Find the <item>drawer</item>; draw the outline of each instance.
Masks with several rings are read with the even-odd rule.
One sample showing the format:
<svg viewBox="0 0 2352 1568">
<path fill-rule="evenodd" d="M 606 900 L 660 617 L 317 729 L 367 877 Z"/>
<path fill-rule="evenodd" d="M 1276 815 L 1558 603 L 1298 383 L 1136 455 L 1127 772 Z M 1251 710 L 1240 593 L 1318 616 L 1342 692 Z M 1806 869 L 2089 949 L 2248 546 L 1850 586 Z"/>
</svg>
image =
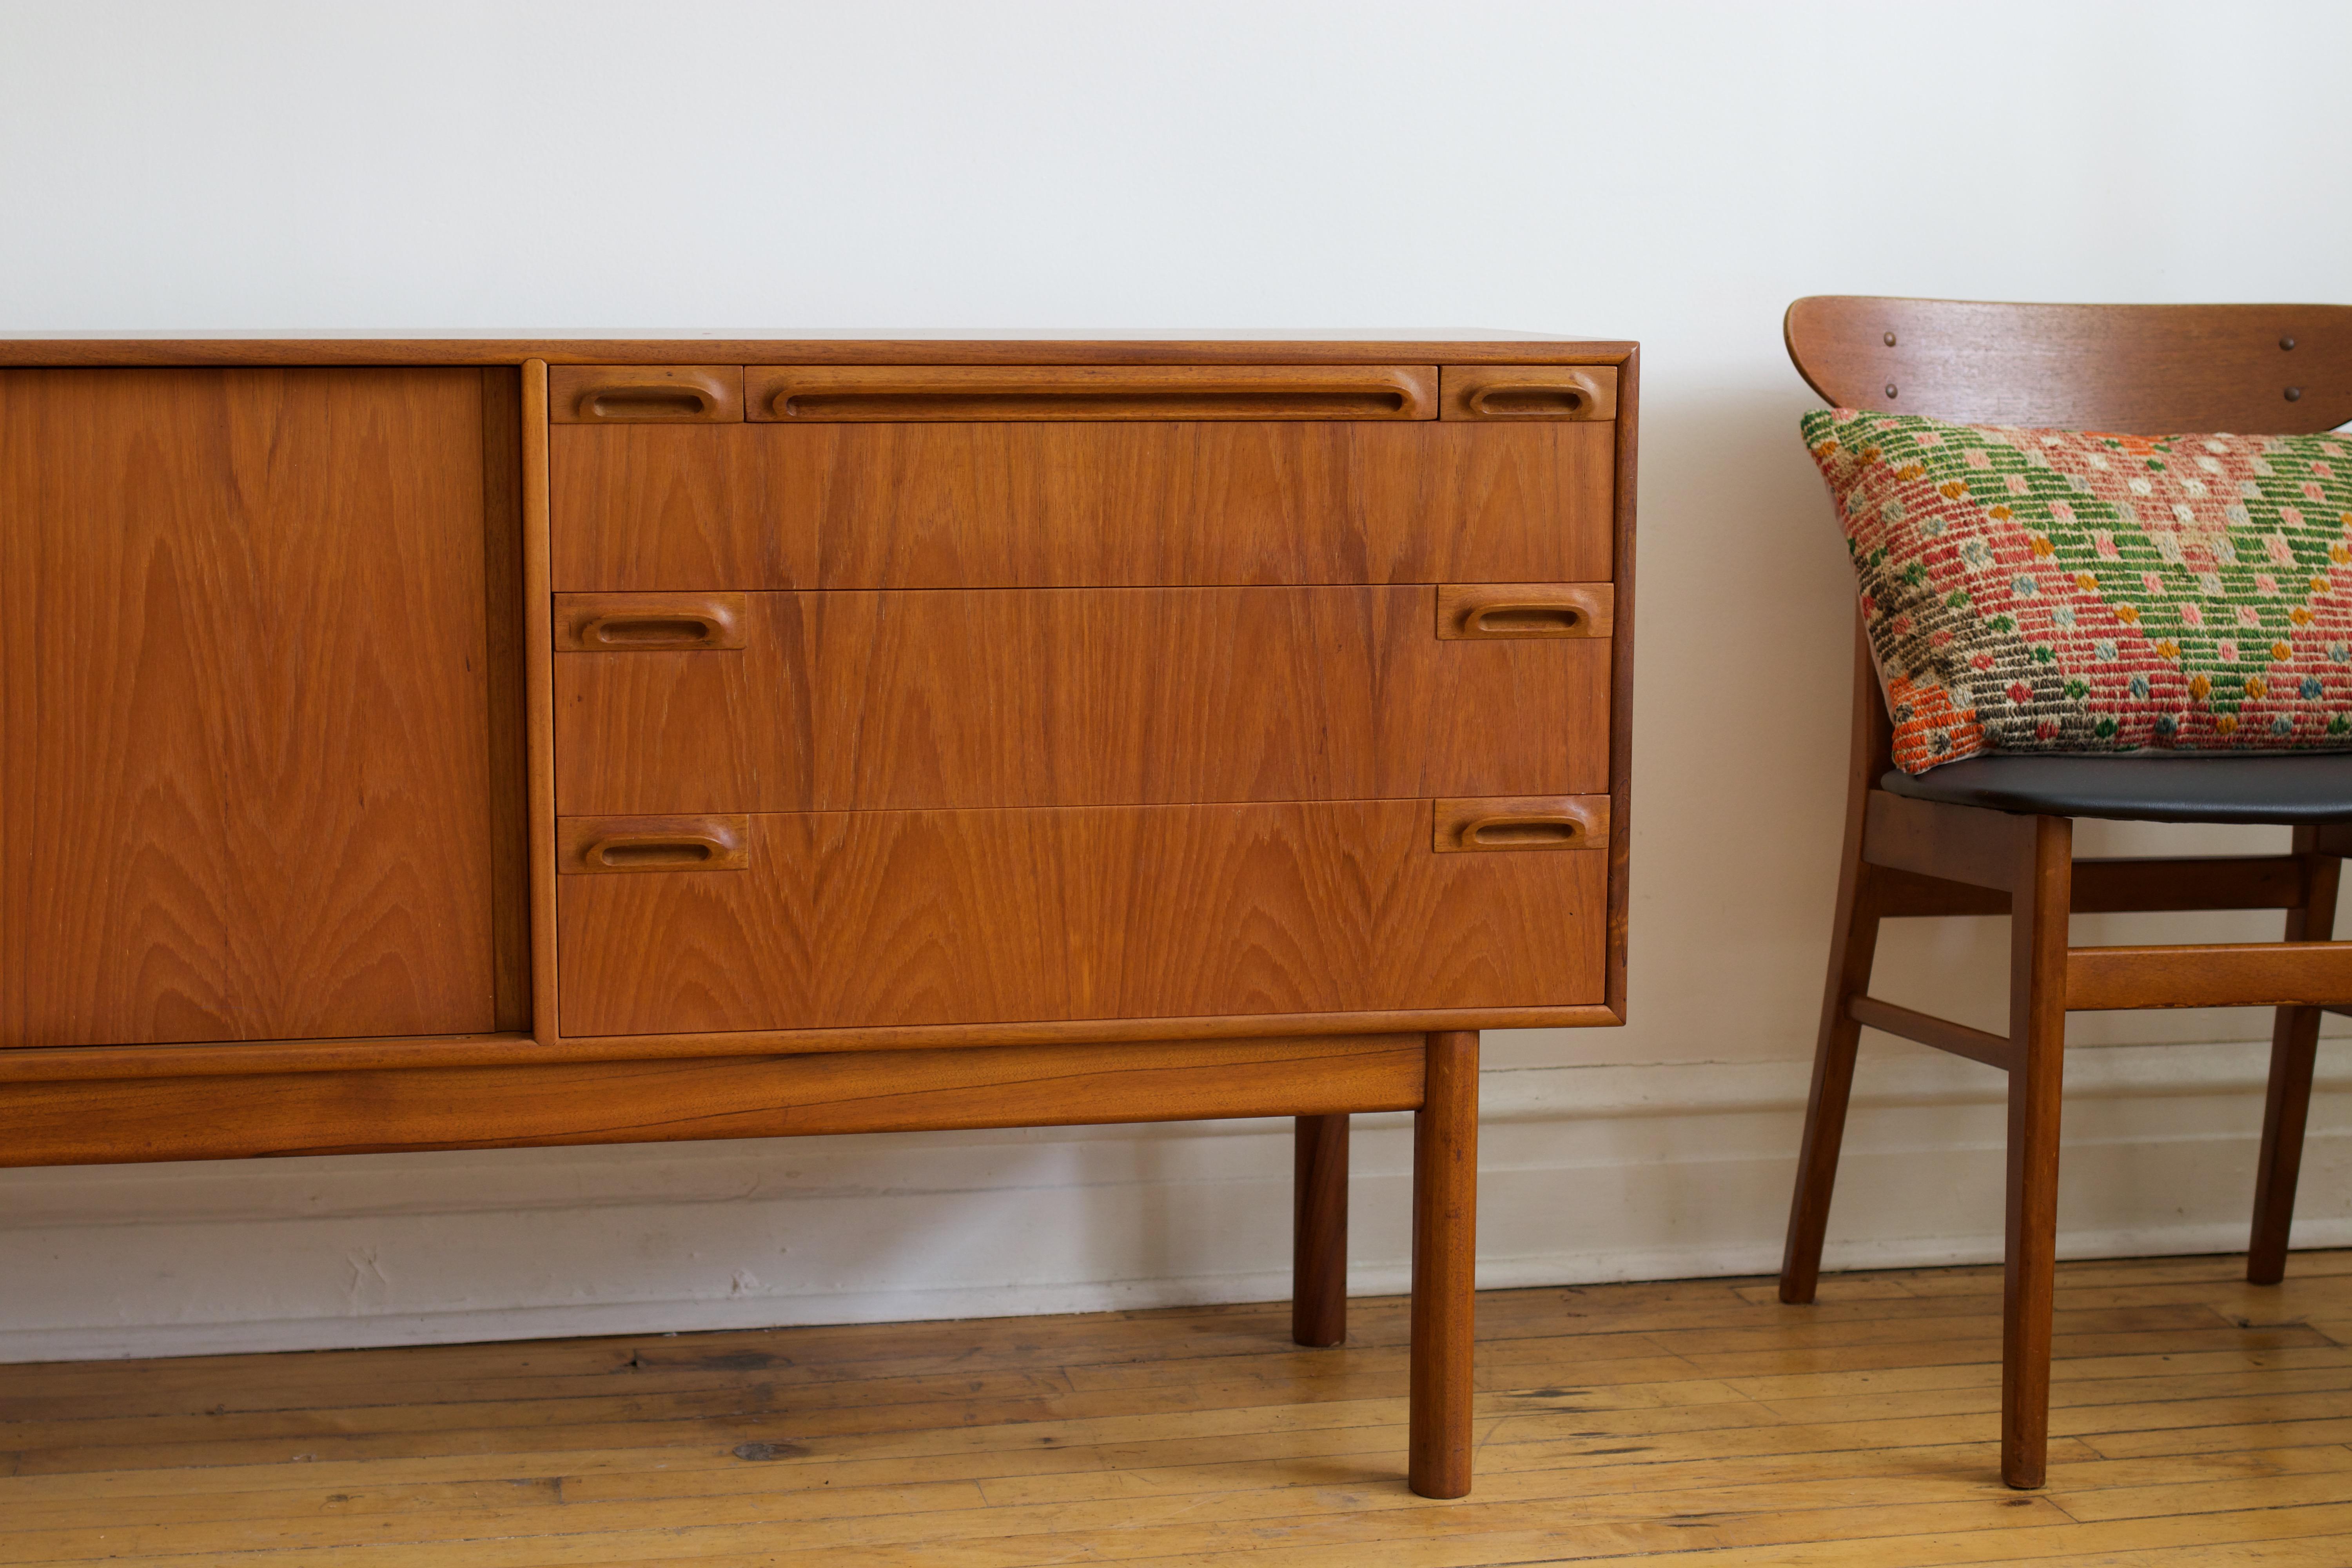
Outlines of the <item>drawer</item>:
<svg viewBox="0 0 2352 1568">
<path fill-rule="evenodd" d="M 1614 422 L 1601 418 L 1429 419 L 645 423 L 563 424 L 550 430 L 553 586 L 571 591 L 750 590 L 1602 581 L 1612 578 Z"/>
<path fill-rule="evenodd" d="M 693 821 L 564 818 L 558 899 L 562 1018 L 566 1036 L 1581 1005 L 1603 999 L 1606 798 L 1558 802 L 1377 801 L 1059 809 L 774 814 Z M 1517 812 L 1538 826 L 1523 848 L 1447 854 L 1456 825 L 1475 825 L 1494 845 L 1514 837 L 1490 825 Z M 686 845 L 740 845 L 728 869 L 682 869 L 647 847 L 665 832 Z M 603 874 L 582 874 L 614 843 L 630 851 Z M 1594 830 L 1568 839 L 1540 834 L 1564 816 Z"/>
<path fill-rule="evenodd" d="M 1609 789 L 1610 584 L 947 591 L 559 595 L 555 669 L 558 808 L 566 813 L 774 812 L 1599 794 Z"/>
</svg>

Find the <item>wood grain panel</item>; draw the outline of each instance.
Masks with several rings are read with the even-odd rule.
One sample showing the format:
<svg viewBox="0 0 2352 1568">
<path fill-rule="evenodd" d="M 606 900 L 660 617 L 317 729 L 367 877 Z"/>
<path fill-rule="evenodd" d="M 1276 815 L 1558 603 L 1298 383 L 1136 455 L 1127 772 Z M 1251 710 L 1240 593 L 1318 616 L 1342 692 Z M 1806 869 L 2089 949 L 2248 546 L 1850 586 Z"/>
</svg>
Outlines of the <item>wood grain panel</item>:
<svg viewBox="0 0 2352 1568">
<path fill-rule="evenodd" d="M 915 1130 L 1102 1123 L 1412 1109 L 1422 1100 L 1423 1051 L 1418 1036 L 1375 1035 L 1208 1042 L 1003 1047 L 924 1052 L 868 1052 L 137 1080 L 0 1084 L 0 1165 L 36 1165 L 415 1150 L 656 1142 Z"/>
<path fill-rule="evenodd" d="M 556 658 L 560 795 L 564 813 L 840 810 L 1599 793 L 1607 789 L 1609 645 L 1604 638 L 1440 640 L 1427 586 L 773 594 L 744 595 L 742 652 L 577 652 Z M 687 596 L 561 595 L 558 626 L 591 620 L 612 605 L 650 605 L 649 615 L 702 602 Z"/>
<path fill-rule="evenodd" d="M 1323 422 L 752 425 L 725 426 L 573 426 L 552 430 L 556 586 L 575 591 L 1580 582 L 1612 578 L 1613 422 Z"/>
<path fill-rule="evenodd" d="M 651 590 L 816 587 L 818 542 L 813 525 L 786 526 L 770 515 L 764 444 L 770 428 L 743 426 L 566 425 L 549 428 L 551 582 L 559 589 Z"/>
<path fill-rule="evenodd" d="M 482 1031 L 497 1020 L 494 968 L 488 645 L 485 622 L 485 395 L 478 370 L 16 371 L 0 374 L 0 1035 L 11 1046 Z"/>
<path fill-rule="evenodd" d="M 833 426 L 830 430 L 757 429 L 757 436 L 831 437 L 824 460 L 779 451 L 773 500 L 781 521 L 809 514 L 820 519 L 822 585 L 831 588 L 1606 580 L 1610 573 L 1610 424 L 1501 426 L 1360 422 L 1298 425 Z"/>
<path fill-rule="evenodd" d="M 1381 801 L 1246 805 L 766 815 L 752 816 L 750 870 L 563 878 L 560 897 L 561 979 L 566 1033 L 589 1035 L 1580 1004 L 1601 995 L 1605 853 L 1438 855 L 1431 849 L 1428 802 Z"/>
<path fill-rule="evenodd" d="M 2026 304 L 1919 299 L 1826 296 L 1798 299 L 1786 312 L 1783 335 L 1799 371 L 1822 397 L 1841 406 L 1925 415 L 1967 422 L 2158 433 L 2225 430 L 2287 433 L 2327 431 L 2352 418 L 2352 307 L 2340 304 L 2108 305 Z"/>
</svg>

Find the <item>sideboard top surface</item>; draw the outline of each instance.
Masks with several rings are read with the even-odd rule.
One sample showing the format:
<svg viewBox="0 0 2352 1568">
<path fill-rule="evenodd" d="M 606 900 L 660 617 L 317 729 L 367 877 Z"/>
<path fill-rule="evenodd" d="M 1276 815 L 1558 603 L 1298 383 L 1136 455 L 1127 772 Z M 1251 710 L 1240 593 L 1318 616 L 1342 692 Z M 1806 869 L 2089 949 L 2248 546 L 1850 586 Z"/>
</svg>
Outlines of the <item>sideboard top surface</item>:
<svg viewBox="0 0 2352 1568">
<path fill-rule="evenodd" d="M 1013 332 L 709 331 L 607 334 L 452 331 L 421 338 L 373 332 L 149 334 L 95 332 L 23 332 L 0 335 L 0 366 L 451 365 L 642 363 L 1623 363 L 1636 352 L 1633 342 L 1464 329 L 1382 331 L 1127 331 L 1118 337 L 1041 331 Z"/>
</svg>

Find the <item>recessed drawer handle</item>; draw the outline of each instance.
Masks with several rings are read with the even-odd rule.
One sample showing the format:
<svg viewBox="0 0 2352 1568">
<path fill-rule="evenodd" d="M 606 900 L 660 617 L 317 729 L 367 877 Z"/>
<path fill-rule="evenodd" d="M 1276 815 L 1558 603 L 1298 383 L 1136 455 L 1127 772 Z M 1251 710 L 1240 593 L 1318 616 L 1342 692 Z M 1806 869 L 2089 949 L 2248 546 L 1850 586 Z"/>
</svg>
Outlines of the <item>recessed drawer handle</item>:
<svg viewBox="0 0 2352 1568">
<path fill-rule="evenodd" d="M 585 858 L 601 869 L 704 869 L 727 854 L 730 847 L 715 837 L 614 835 L 592 841 Z"/>
<path fill-rule="evenodd" d="M 650 423 L 740 423 L 743 416 L 740 366 L 600 366 L 563 365 L 550 368 L 550 419 L 554 424 Z"/>
<path fill-rule="evenodd" d="M 1610 800 L 1603 795 L 1438 800 L 1434 805 L 1433 848 L 1438 852 L 1593 850 L 1607 847 L 1610 831 Z"/>
<path fill-rule="evenodd" d="M 698 387 L 674 385 L 611 386 L 598 390 L 583 400 L 580 411 L 594 419 L 639 421 L 662 419 L 703 420 L 717 410 L 717 400 Z"/>
<path fill-rule="evenodd" d="M 1443 639 L 1560 638 L 1606 639 L 1613 631 L 1613 586 L 1606 584 L 1447 584 L 1439 586 L 1437 636 Z"/>
<path fill-rule="evenodd" d="M 655 617 L 614 615 L 594 617 L 580 626 L 580 640 L 586 645 L 617 648 L 713 647 L 725 629 L 718 618 L 698 616 Z"/>
<path fill-rule="evenodd" d="M 1198 392 L 1107 389 L 1084 393 L 1013 388 L 944 393 L 919 387 L 779 395 L 772 405 L 776 419 L 866 422 L 946 420 L 973 421 L 1153 419 L 1173 421 L 1227 418 L 1359 419 L 1409 416 L 1410 403 L 1403 393 L 1387 388 L 1320 390 L 1310 394 L 1279 394 L 1251 391 Z"/>
<path fill-rule="evenodd" d="M 555 647 L 563 652 L 640 652 L 733 650 L 745 647 L 747 604 L 743 594 L 586 594 L 557 595 Z"/>
<path fill-rule="evenodd" d="M 1085 420 L 1305 420 L 1428 419 L 1436 415 L 1436 367 L 1416 366 L 767 366 L 747 370 L 747 404 L 752 420 L 866 422 Z"/>
<path fill-rule="evenodd" d="M 742 870 L 750 865 L 750 824 L 746 815 L 570 817 L 559 821 L 559 870 L 570 873 L 682 872 Z"/>
<path fill-rule="evenodd" d="M 1496 384 L 1479 389 L 1469 397 L 1470 407 L 1487 417 L 1555 416 L 1570 416 L 1590 411 L 1594 402 L 1583 389 L 1570 387 L 1549 387 Z"/>
<path fill-rule="evenodd" d="M 1601 421 L 1615 418 L 1619 377 L 1613 366 L 1448 366 L 1443 367 L 1443 417 L 1474 420 Z"/>
<path fill-rule="evenodd" d="M 1589 617 L 1581 608 L 1571 605 L 1502 602 L 1474 608 L 1465 617 L 1465 629 L 1475 635 L 1492 637 L 1581 636 L 1588 628 Z"/>
<path fill-rule="evenodd" d="M 1461 828 L 1461 837 L 1467 846 L 1485 849 L 1577 847 L 1584 837 L 1584 824 L 1574 816 L 1499 816 L 1475 819 Z"/>
</svg>

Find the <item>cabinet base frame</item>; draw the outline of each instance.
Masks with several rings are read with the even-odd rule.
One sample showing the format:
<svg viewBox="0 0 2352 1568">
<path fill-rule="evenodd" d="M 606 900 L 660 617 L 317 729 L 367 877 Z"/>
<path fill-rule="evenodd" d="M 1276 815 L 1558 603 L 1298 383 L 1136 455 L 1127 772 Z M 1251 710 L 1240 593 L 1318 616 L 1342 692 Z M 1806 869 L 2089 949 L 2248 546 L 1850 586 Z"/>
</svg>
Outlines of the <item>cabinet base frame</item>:
<svg viewBox="0 0 2352 1568">
<path fill-rule="evenodd" d="M 0 1083 L 0 1166 L 53 1165 L 1260 1117 L 1297 1117 L 1302 1146 L 1294 1282 L 1307 1343 L 1338 1344 L 1345 1339 L 1346 1117 L 1352 1111 L 1416 1111 L 1409 1482 L 1423 1497 L 1464 1496 L 1471 1483 L 1477 1034 L 1456 1031 L 1245 1039 L 999 1046 L 929 1051 L 865 1051 L 194 1076 L 33 1079 Z M 489 1041 L 513 1055 L 528 1046 L 504 1037 Z"/>
<path fill-rule="evenodd" d="M 24 1079 L 0 1084 L 0 1165 L 53 1165 L 1255 1117 L 1296 1117 L 1320 1149 L 1297 1211 L 1297 1292 L 1317 1326 L 1308 1342 L 1339 1343 L 1345 1336 L 1346 1116 L 1351 1111 L 1415 1110 L 1413 1304 L 1410 1411 L 1411 1486 L 1424 1497 L 1461 1497 L 1470 1486 L 1477 1035 L 1448 1032 L 1172 1042 L 1002 1046 L 923 1052 L 874 1051 L 141 1078 Z"/>
<path fill-rule="evenodd" d="M 0 1166 L 73 1164 L 1301 1115 L 1417 1109 L 1423 1101 L 1423 1041 L 1419 1035 L 1415 1034 L 1138 1043 L 1106 1051 L 1099 1044 L 1015 1045 L 923 1052 L 864 1051 L 575 1062 L 530 1061 L 480 1066 L 386 1067 L 300 1073 L 28 1080 L 0 1084 Z"/>
</svg>

